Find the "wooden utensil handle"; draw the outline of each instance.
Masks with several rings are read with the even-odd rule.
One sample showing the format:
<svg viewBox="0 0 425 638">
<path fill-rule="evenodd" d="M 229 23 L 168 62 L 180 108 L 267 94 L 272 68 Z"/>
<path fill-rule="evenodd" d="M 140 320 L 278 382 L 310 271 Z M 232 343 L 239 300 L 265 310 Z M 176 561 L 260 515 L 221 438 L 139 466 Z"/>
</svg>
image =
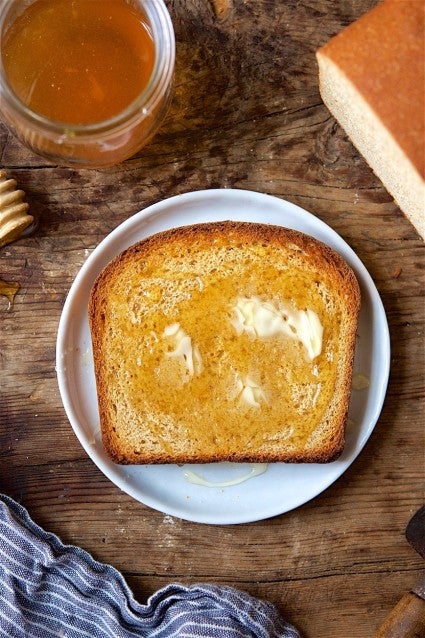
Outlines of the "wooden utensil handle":
<svg viewBox="0 0 425 638">
<path fill-rule="evenodd" d="M 374 638 L 425 638 L 425 601 L 421 598 L 412 593 L 406 593 L 403 597 L 392 610 L 376 633 Z"/>
</svg>

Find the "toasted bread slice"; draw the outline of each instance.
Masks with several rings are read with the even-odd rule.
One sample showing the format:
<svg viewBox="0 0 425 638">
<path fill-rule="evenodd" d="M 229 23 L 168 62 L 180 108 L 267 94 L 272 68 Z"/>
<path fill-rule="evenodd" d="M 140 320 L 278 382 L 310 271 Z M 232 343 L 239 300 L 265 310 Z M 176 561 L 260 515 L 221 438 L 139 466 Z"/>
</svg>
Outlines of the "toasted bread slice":
<svg viewBox="0 0 425 638">
<path fill-rule="evenodd" d="M 336 459 L 343 449 L 345 424 L 349 401 L 360 295 L 357 280 L 348 265 L 335 251 L 307 235 L 277 226 L 239 222 L 217 222 L 177 228 L 154 235 L 122 252 L 99 275 L 90 295 L 89 314 L 103 443 L 107 452 L 116 463 L 133 464 L 233 461 L 266 462 L 327 462 Z"/>
</svg>

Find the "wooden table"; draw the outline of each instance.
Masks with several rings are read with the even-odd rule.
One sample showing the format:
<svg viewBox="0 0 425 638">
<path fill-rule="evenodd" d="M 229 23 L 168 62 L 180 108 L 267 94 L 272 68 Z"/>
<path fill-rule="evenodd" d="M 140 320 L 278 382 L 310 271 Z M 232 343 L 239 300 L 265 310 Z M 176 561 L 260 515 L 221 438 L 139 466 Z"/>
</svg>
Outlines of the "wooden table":
<svg viewBox="0 0 425 638">
<path fill-rule="evenodd" d="M 296 625 L 307 638 L 363 638 L 371 636 L 401 595 L 414 584 L 424 563 L 403 538 L 410 515 L 424 502 L 424 244 L 320 100 L 314 50 L 374 5 L 374 0 L 233 0 L 232 10 L 217 14 L 209 0 L 170 0 L 168 4 L 177 37 L 176 93 L 168 118 L 151 144 L 127 162 L 108 170 L 74 170 L 52 165 L 31 153 L 0 125 L 1 162 L 24 190 L 39 224 L 34 233 L 0 250 L 0 276 L 22 286 L 10 310 L 6 297 L 0 297 L 0 455 L 0 489 L 24 504 L 38 523 L 122 571 L 141 603 L 158 588 L 172 581 L 229 584 L 277 604 L 281 614 Z M 177 519 L 145 507 L 115 487 L 84 453 L 66 417 L 59 394 L 55 369 L 55 343 L 59 317 L 69 288 L 88 255 L 119 223 L 148 205 L 178 193 L 207 188 L 241 188 L 269 193 L 304 207 L 336 230 L 358 254 L 376 283 L 386 310 L 391 334 L 392 366 L 387 397 L 380 419 L 363 452 L 343 476 L 318 497 L 295 510 L 269 520 L 242 525 L 208 526 Z"/>
</svg>

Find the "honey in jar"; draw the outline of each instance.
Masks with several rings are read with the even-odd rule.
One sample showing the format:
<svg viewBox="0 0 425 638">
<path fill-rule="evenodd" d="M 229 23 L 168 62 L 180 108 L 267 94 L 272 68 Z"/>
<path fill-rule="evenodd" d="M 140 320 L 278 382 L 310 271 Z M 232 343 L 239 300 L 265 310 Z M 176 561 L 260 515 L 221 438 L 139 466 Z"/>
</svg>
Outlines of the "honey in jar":
<svg viewBox="0 0 425 638">
<path fill-rule="evenodd" d="M 170 20 L 162 0 L 149 0 L 134 2 L 123 0 L 36 0 L 29 5 L 21 0 L 8 0 L 0 12 L 0 45 L 2 64 L 0 83 L 0 110 L 7 124 L 36 151 L 53 159 L 75 165 L 109 165 L 129 157 L 148 141 L 160 124 L 169 102 L 174 61 L 174 38 Z"/>
</svg>

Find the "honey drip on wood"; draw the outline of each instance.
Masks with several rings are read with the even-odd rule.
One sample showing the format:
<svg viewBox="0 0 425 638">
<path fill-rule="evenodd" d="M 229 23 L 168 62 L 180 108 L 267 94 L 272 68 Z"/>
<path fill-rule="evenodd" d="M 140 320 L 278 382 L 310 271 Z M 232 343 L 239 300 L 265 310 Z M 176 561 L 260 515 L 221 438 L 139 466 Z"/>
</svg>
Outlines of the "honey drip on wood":
<svg viewBox="0 0 425 638">
<path fill-rule="evenodd" d="M 15 297 L 20 288 L 20 284 L 15 282 L 7 282 L 1 279 L 0 280 L 0 295 L 7 297 L 8 301 L 9 301 L 8 310 L 12 308 Z"/>
</svg>

